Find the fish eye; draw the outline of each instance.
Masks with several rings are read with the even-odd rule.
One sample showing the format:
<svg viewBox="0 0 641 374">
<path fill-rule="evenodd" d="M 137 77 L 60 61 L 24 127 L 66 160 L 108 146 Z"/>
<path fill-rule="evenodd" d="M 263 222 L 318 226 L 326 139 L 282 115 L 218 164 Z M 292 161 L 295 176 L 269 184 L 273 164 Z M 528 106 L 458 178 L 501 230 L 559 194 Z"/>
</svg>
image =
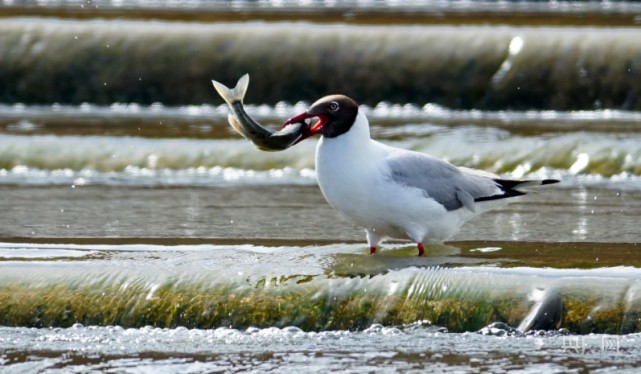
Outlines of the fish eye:
<svg viewBox="0 0 641 374">
<path fill-rule="evenodd" d="M 340 106 L 339 106 L 338 102 L 334 101 L 331 101 L 329 105 L 329 110 L 335 112 L 338 110 Z"/>
</svg>

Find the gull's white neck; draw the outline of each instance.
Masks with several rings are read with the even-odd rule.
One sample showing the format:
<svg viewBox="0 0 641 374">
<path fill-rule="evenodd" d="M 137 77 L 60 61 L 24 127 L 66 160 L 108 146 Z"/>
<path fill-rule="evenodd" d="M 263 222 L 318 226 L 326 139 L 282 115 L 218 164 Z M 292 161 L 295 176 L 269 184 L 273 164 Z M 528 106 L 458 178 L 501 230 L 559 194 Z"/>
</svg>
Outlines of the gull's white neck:
<svg viewBox="0 0 641 374">
<path fill-rule="evenodd" d="M 370 136 L 368 119 L 359 110 L 354 125 L 345 133 L 333 138 L 321 137 L 316 149 L 316 170 L 319 186 L 328 201 L 334 206 L 334 202 L 346 199 L 352 195 L 340 196 L 344 193 L 348 193 L 357 186 L 368 183 L 376 179 L 379 173 L 383 173 L 386 168 L 382 166 L 386 156 L 385 146 L 372 140 Z"/>
<path fill-rule="evenodd" d="M 373 200 L 377 202 L 387 198 L 385 191 L 381 191 L 388 177 L 389 170 L 385 162 L 389 148 L 370 138 L 369 123 L 365 115 L 359 112 L 353 125 L 348 132 L 334 138 L 321 138 L 316 149 L 316 171 L 318 184 L 322 193 L 329 204 L 344 215 L 365 227 L 383 227 L 379 221 L 373 222 L 371 217 L 379 215 L 376 204 L 372 204 Z"/>
</svg>

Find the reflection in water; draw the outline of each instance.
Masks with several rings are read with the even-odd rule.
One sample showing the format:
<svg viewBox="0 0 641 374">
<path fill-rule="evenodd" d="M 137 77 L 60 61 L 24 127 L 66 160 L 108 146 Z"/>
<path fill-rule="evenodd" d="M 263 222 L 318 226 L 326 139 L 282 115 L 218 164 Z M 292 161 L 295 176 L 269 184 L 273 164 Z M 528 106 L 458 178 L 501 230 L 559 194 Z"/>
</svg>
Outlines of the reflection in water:
<svg viewBox="0 0 641 374">
<path fill-rule="evenodd" d="M 516 241 L 523 240 L 521 235 L 523 230 L 526 227 L 527 223 L 524 219 L 520 213 L 514 213 L 510 216 L 509 223 L 511 236 L 511 240 Z"/>
<path fill-rule="evenodd" d="M 572 234 L 579 240 L 584 240 L 587 238 L 588 230 L 588 221 L 587 217 L 583 216 L 578 219 L 577 225 L 577 229 L 572 230 Z"/>
</svg>

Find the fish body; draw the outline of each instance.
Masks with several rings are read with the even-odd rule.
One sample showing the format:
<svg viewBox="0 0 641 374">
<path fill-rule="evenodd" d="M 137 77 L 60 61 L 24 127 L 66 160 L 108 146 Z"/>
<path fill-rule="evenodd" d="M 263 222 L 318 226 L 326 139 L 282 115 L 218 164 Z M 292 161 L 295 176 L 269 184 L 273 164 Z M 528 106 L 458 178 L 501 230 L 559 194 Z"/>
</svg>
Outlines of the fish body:
<svg viewBox="0 0 641 374">
<path fill-rule="evenodd" d="M 249 75 L 245 74 L 239 80 L 235 88 L 230 88 L 219 82 L 212 80 L 213 86 L 227 104 L 230 110 L 228 120 L 232 128 L 241 135 L 252 142 L 257 148 L 267 151 L 280 151 L 288 148 L 300 141 L 303 135 L 306 131 L 306 123 L 294 123 L 285 127 L 278 131 L 275 131 L 264 127 L 251 118 L 246 112 L 243 105 L 243 101 L 249 82 Z"/>
</svg>

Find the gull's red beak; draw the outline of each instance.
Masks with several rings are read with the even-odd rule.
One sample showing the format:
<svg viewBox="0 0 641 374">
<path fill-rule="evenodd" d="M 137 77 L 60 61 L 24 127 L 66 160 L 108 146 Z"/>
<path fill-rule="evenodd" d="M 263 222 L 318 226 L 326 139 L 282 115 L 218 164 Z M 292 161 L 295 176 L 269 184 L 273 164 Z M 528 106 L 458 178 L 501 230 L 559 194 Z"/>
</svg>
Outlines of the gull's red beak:
<svg viewBox="0 0 641 374">
<path fill-rule="evenodd" d="M 283 128 L 284 127 L 291 124 L 298 123 L 305 123 L 306 120 L 312 118 L 317 118 L 318 120 L 310 126 L 306 127 L 306 131 L 299 140 L 298 140 L 293 144 L 296 144 L 303 140 L 308 138 L 320 132 L 327 121 L 327 116 L 320 114 L 311 114 L 304 112 L 289 119 L 283 124 Z"/>
</svg>

